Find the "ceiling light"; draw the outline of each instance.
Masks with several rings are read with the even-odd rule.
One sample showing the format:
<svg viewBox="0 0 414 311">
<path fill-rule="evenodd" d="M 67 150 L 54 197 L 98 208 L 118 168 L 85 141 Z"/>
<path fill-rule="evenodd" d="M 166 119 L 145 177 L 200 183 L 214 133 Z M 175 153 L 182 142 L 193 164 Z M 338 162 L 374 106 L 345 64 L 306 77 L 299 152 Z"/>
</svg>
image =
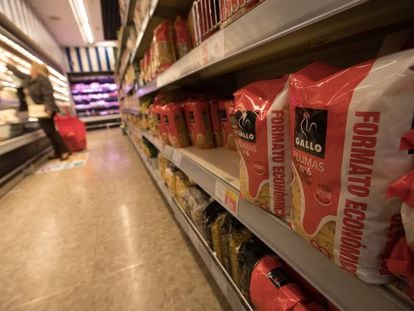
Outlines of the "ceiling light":
<svg viewBox="0 0 414 311">
<path fill-rule="evenodd" d="M 92 30 L 90 25 L 87 11 L 84 0 L 70 0 L 71 6 L 79 27 L 82 35 L 84 39 L 87 43 L 91 44 L 95 42 L 94 41 Z"/>
</svg>

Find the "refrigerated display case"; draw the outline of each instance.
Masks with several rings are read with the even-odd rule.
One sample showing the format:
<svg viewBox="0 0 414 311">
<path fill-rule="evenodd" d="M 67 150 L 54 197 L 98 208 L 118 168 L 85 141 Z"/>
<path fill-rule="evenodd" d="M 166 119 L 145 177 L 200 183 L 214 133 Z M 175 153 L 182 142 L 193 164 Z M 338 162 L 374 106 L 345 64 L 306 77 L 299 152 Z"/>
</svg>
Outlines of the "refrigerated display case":
<svg viewBox="0 0 414 311">
<path fill-rule="evenodd" d="M 51 150 L 50 144 L 44 133 L 39 127 L 37 120 L 28 116 L 24 93 L 21 87 L 22 81 L 18 78 L 6 67 L 9 62 L 24 74 L 29 74 L 32 62 L 44 63 L 42 55 L 36 54 L 32 48 L 4 28 L 0 27 L 0 190 L 0 195 L 6 192 L 6 190 L 12 183 L 25 169 L 38 160 L 45 157 Z M 52 84 L 54 91 L 54 96 L 57 104 L 63 112 L 72 110 L 69 95 L 68 81 L 65 75 L 47 63 L 46 63 L 49 73 L 49 78 Z"/>
<path fill-rule="evenodd" d="M 118 88 L 111 73 L 103 74 L 80 75 L 72 74 L 70 76 L 72 97 L 75 104 L 75 108 L 78 116 L 86 124 L 89 129 L 100 127 L 114 126 L 119 125 L 119 113 Z"/>
</svg>

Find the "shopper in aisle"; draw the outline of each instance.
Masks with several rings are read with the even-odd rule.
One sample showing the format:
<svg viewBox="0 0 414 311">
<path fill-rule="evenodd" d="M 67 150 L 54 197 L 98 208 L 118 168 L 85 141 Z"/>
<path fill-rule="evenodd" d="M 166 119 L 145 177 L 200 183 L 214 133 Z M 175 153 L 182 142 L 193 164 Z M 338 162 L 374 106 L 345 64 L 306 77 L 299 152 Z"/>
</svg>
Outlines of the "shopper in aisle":
<svg viewBox="0 0 414 311">
<path fill-rule="evenodd" d="M 49 79 L 49 73 L 47 67 L 43 64 L 32 62 L 30 75 L 27 75 L 18 70 L 14 65 L 9 63 L 6 67 L 10 70 L 18 77 L 23 80 L 23 85 L 25 92 L 28 105 L 29 116 L 38 118 L 40 127 L 41 127 L 51 142 L 54 149 L 55 154 L 54 158 L 60 158 L 61 161 L 67 160 L 71 153 L 58 132 L 55 127 L 54 118 L 59 109 L 55 102 L 53 94 L 54 91 L 51 83 Z"/>
</svg>

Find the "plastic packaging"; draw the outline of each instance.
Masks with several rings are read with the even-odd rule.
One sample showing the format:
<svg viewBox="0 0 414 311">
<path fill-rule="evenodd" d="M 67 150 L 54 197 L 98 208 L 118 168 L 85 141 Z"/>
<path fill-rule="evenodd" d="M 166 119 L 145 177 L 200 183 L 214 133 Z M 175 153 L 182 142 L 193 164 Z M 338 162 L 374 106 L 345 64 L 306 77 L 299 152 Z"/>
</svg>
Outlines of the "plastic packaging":
<svg viewBox="0 0 414 311">
<path fill-rule="evenodd" d="M 412 69 L 414 62 L 414 50 L 410 50 L 387 56 L 342 70 L 324 79 L 313 81 L 302 74 L 293 74 L 290 78 L 290 109 L 292 158 L 294 165 L 294 180 L 292 184 L 292 227 L 328 257 L 333 258 L 338 266 L 366 282 L 380 284 L 388 281 L 390 275 L 383 260 L 388 257 L 390 249 L 396 235 L 401 229 L 401 224 L 398 220 L 400 208 L 398 200 L 385 200 L 386 191 L 390 182 L 413 168 L 413 157 L 407 152 L 399 149 L 400 143 L 399 138 L 412 127 L 414 104 L 411 96 L 414 90 L 414 75 Z"/>
</svg>

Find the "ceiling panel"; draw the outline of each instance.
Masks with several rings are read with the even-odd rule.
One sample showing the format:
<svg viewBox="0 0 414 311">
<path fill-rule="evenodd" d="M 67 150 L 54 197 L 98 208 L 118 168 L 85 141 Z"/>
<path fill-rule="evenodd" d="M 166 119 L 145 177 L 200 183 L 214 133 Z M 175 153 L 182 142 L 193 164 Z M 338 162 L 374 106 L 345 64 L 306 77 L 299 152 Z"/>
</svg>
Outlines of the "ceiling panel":
<svg viewBox="0 0 414 311">
<path fill-rule="evenodd" d="M 28 0 L 36 12 L 60 45 L 63 46 L 83 46 L 85 43 L 82 37 L 70 5 L 69 0 L 61 0 L 57 1 L 45 0 Z M 90 21 L 95 41 L 100 42 L 104 40 L 103 31 L 100 0 L 86 0 L 85 2 L 88 10 Z"/>
</svg>

